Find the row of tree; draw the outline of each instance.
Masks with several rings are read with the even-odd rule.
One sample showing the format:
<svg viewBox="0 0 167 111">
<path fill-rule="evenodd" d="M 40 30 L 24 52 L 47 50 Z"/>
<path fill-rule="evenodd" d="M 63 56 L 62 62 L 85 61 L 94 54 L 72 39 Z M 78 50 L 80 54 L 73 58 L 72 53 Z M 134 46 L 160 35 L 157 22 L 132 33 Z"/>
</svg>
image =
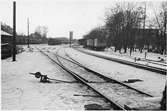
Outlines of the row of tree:
<svg viewBox="0 0 167 111">
<path fill-rule="evenodd" d="M 142 53 L 142 49 L 147 48 L 148 50 L 150 45 L 154 46 L 153 48 L 158 52 L 162 54 L 165 52 L 166 54 L 166 32 L 167 6 L 167 2 L 162 2 L 161 7 L 161 9 L 157 15 L 154 9 L 154 13 L 155 15 L 154 19 L 150 20 L 149 24 L 146 27 L 146 3 L 143 3 L 145 7 L 143 7 L 140 5 L 134 3 L 130 3 L 124 2 L 126 3 L 117 3 L 114 8 L 110 9 L 106 14 L 105 19 L 105 26 L 93 29 L 88 34 L 83 37 L 86 39 L 97 38 L 102 40 L 102 39 L 107 41 L 107 47 L 113 46 L 115 47 L 115 51 L 119 50 L 120 52 L 123 47 L 125 54 L 127 50 L 127 48 L 130 48 L 130 52 L 134 50 L 134 48 L 138 48 Z"/>
<path fill-rule="evenodd" d="M 47 38 L 48 28 L 45 26 L 38 26 L 35 31 L 35 32 L 30 34 L 30 38 L 33 38 L 31 39 L 37 41 L 37 43 L 47 43 L 48 42 Z"/>
<path fill-rule="evenodd" d="M 48 28 L 45 26 L 38 26 L 35 30 L 33 34 L 32 32 L 29 36 L 29 37 L 26 35 L 22 33 L 17 33 L 16 42 L 18 44 L 27 44 L 29 40 L 30 45 L 31 44 L 37 44 L 46 43 L 48 42 L 47 38 Z M 1 30 L 2 30 L 12 35 L 13 35 L 13 28 L 10 26 L 4 23 L 1 23 Z"/>
</svg>

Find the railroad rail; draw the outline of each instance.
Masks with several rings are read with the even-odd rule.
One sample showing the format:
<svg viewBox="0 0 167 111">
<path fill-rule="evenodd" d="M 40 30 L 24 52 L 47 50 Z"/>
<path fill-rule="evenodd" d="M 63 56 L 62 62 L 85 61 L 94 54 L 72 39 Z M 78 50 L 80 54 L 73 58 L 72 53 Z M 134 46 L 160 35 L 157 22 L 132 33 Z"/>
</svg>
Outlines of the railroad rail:
<svg viewBox="0 0 167 111">
<path fill-rule="evenodd" d="M 114 100 L 113 100 L 103 93 L 95 88 L 89 83 L 93 83 L 89 81 L 83 77 L 71 70 L 64 65 L 63 65 L 62 61 L 59 60 L 59 58 L 60 58 L 67 61 L 79 66 L 83 68 L 89 72 L 90 72 L 100 77 L 100 78 L 104 78 L 106 81 L 107 82 L 117 83 L 123 86 L 127 87 L 127 89 L 130 89 L 135 91 L 141 94 L 149 97 L 153 97 L 153 96 L 144 92 L 129 86 L 119 81 L 115 80 L 111 78 L 109 78 L 103 75 L 88 68 L 82 65 L 78 62 L 73 59 L 66 53 L 66 55 L 69 59 L 63 57 L 57 54 L 58 52 L 54 54 L 52 53 L 56 57 L 58 62 L 57 62 L 47 54 L 41 50 L 39 48 L 40 52 L 41 52 L 48 57 L 54 62 L 58 65 L 63 69 L 69 73 L 76 79 L 82 83 L 89 87 L 94 91 L 100 95 L 108 101 L 113 105 L 115 106 L 112 106 L 113 108 L 119 110 L 117 109 L 122 110 L 129 110 L 133 108 L 131 108 L 127 105 L 120 104 Z M 50 51 L 45 51 L 48 52 Z"/>
<path fill-rule="evenodd" d="M 142 61 L 147 62 L 153 64 L 164 66 L 167 66 L 167 64 L 165 63 L 160 63 L 160 62 L 147 59 L 145 60 L 139 60 Z"/>
<path fill-rule="evenodd" d="M 73 60 L 73 61 L 70 62 L 72 62 L 75 64 L 79 65 L 79 66 L 84 68 L 84 69 L 89 71 L 97 75 L 97 76 L 101 76 L 100 77 L 104 78 L 109 81 L 113 81 L 117 83 L 127 87 L 128 88 L 132 89 L 142 94 L 144 94 L 150 97 L 153 97 L 153 95 L 152 95 L 140 90 L 128 85 L 118 80 L 105 76 L 104 75 L 89 68 L 85 66 L 84 66 L 77 61 L 72 58 L 66 53 L 66 54 L 69 58 Z M 74 60 L 76 62 L 73 62 Z"/>
<path fill-rule="evenodd" d="M 141 64 L 137 63 L 124 60 L 110 57 L 102 56 L 104 55 L 99 55 L 87 52 L 76 48 L 73 48 L 76 50 L 86 54 L 94 56 L 108 60 L 116 62 L 123 64 L 129 65 L 134 67 L 143 69 L 148 70 L 154 72 L 160 73 L 161 74 L 166 75 L 167 71 L 166 69 L 159 68 L 151 66 Z"/>
<path fill-rule="evenodd" d="M 58 62 L 52 58 L 47 54 L 38 48 L 36 47 L 41 53 L 48 57 L 51 61 L 55 63 L 59 66 L 64 70 L 74 77 L 74 78 L 88 87 L 101 96 L 105 99 L 111 104 L 113 109 L 118 110 L 123 110 L 125 111 L 128 110 L 132 109 L 127 106 L 126 107 L 125 109 L 124 106 L 120 105 L 120 104 L 113 100 L 111 100 L 107 97 L 98 91 L 86 82 L 89 82 L 74 72 L 71 71 L 67 68 L 60 62 L 58 58 L 57 57 Z"/>
</svg>

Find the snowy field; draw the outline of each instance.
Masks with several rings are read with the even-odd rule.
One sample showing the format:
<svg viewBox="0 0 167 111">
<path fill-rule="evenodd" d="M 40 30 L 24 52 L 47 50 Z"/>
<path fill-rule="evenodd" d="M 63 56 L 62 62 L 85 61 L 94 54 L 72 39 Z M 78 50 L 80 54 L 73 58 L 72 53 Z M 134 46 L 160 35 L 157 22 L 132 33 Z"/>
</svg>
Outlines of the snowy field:
<svg viewBox="0 0 167 111">
<path fill-rule="evenodd" d="M 92 95 L 96 95 L 86 87 L 79 83 L 76 83 L 74 79 L 68 74 L 64 72 L 46 57 L 36 50 L 32 49 L 32 50 L 25 49 L 26 51 L 17 55 L 16 58 L 17 62 L 12 62 L 12 58 L 9 58 L 1 61 L 2 63 L 1 68 L 2 66 L 1 84 L 2 82 L 1 93 L 2 91 L 1 97 L 2 103 L 1 101 L 1 106 L 3 110 L 58 110 L 84 110 L 85 105 L 94 104 L 99 104 L 105 106 L 103 102 L 105 101 L 100 98 L 95 98 L 90 96 Z M 39 82 L 39 80 L 33 76 L 28 73 L 32 72 L 36 72 L 39 71 L 43 74 L 49 75 L 48 76 L 48 77 L 60 80 L 72 82 L 74 83 L 65 83 L 63 82 L 57 83 L 51 82 L 53 83 L 43 83 Z M 84 96 L 84 95 L 88 95 L 89 96 Z"/>
<path fill-rule="evenodd" d="M 158 73 L 151 72 L 146 70 L 140 69 L 130 66 L 122 64 L 115 62 L 110 61 L 96 57 L 85 54 L 70 48 L 67 48 L 66 51 L 71 57 L 90 68 L 91 68 L 96 71 L 100 72 L 105 75 L 112 78 L 122 81 L 126 81 L 129 79 L 136 79 L 143 80 L 138 82 L 132 83 L 130 83 L 128 84 L 143 91 L 151 94 L 154 96 L 162 96 L 162 91 L 163 91 L 165 86 L 166 76 Z"/>
</svg>

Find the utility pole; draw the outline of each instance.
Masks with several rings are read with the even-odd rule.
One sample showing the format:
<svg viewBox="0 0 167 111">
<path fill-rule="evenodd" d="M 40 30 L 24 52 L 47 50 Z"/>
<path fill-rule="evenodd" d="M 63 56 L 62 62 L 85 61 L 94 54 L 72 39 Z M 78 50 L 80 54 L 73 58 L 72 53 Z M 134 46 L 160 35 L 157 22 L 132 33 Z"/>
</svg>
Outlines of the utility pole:
<svg viewBox="0 0 167 111">
<path fill-rule="evenodd" d="M 165 19 L 164 22 L 164 33 L 165 35 L 164 35 L 166 38 L 166 33 L 167 23 L 167 11 L 165 11 L 164 14 Z"/>
<path fill-rule="evenodd" d="M 143 28 L 143 33 L 144 45 L 144 49 L 146 45 L 147 43 L 146 42 L 145 33 L 146 35 L 145 31 L 145 27 L 146 15 L 146 2 L 144 2 L 145 7 L 144 10 L 144 15 Z"/>
<path fill-rule="evenodd" d="M 145 29 L 145 25 L 146 15 L 146 1 L 145 3 L 145 7 L 144 14 L 144 18 L 143 29 Z"/>
<path fill-rule="evenodd" d="M 167 34 L 166 30 L 167 30 L 167 11 L 164 11 L 164 17 L 165 17 L 165 20 L 164 20 L 164 39 L 166 44 L 166 34 Z M 165 54 L 166 54 L 166 48 L 165 48 Z M 166 47 L 166 46 L 165 46 Z"/>
<path fill-rule="evenodd" d="M 30 41 L 29 38 L 30 40 L 29 35 L 29 18 L 27 18 L 27 31 L 28 43 L 28 49 L 30 47 L 29 44 Z"/>
<path fill-rule="evenodd" d="M 13 61 L 16 61 L 16 1 L 13 1 Z"/>
</svg>

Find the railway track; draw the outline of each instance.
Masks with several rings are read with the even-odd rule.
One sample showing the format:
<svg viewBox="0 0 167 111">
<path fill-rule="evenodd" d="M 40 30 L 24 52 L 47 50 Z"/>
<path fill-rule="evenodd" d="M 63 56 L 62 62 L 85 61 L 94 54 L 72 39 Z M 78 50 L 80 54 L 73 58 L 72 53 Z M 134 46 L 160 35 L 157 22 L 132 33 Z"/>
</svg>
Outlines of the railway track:
<svg viewBox="0 0 167 111">
<path fill-rule="evenodd" d="M 54 55 L 66 60 L 73 63 L 74 64 L 85 69 L 85 70 L 94 74 L 95 75 L 100 77 L 101 78 L 105 79 L 105 81 L 111 82 L 111 81 L 122 85 L 128 88 L 136 91 L 142 94 L 146 95 L 150 97 L 152 97 L 154 96 L 143 91 L 140 91 L 140 90 L 126 84 L 122 82 L 109 77 L 105 76 L 101 73 L 95 71 L 81 64 L 77 61 L 75 60 L 71 57 L 65 52 L 65 57 L 66 55 L 69 59 L 66 58 L 58 55 L 59 54 L 54 54 Z M 91 82 L 90 80 L 89 82 Z"/>
<path fill-rule="evenodd" d="M 111 103 L 111 105 L 114 109 L 121 110 L 141 109 L 154 109 L 158 106 L 155 104 L 154 104 L 144 101 L 143 98 L 148 97 L 152 97 L 152 95 L 146 93 L 138 90 L 120 82 L 110 78 L 106 77 L 99 73 L 85 67 L 78 62 L 73 59 L 66 54 L 65 53 L 66 57 L 61 57 L 63 56 L 58 55 L 58 52 L 53 54 L 48 51 L 44 52 L 43 51 L 39 49 L 41 53 L 42 53 L 52 60 L 54 62 L 60 66 L 63 69 L 69 73 L 76 79 L 82 83 L 87 86 L 100 95 L 104 98 L 109 102 Z M 49 57 L 49 53 L 53 55 L 57 58 L 57 61 L 50 56 Z"/>
<path fill-rule="evenodd" d="M 87 86 L 95 92 L 101 96 L 110 103 L 113 109 L 120 110 L 125 110 L 126 111 L 126 109 L 122 106 L 118 104 L 114 101 L 112 101 L 102 94 L 97 91 L 92 87 L 88 84 L 87 85 L 87 81 L 86 81 L 81 77 L 79 76 L 75 73 L 69 70 L 65 67 L 62 65 L 60 61 L 58 62 L 52 58 L 47 54 L 43 51 L 38 48 L 37 48 L 41 53 L 48 57 L 51 61 L 55 63 L 59 66 L 64 70 L 74 77 L 74 78 L 83 84 Z"/>
<path fill-rule="evenodd" d="M 122 82 L 109 77 L 105 76 L 104 75 L 100 73 L 90 69 L 91 68 L 86 68 L 88 67 L 84 66 L 77 61 L 72 58 L 67 54 L 66 54 L 69 58 L 73 60 L 73 61 L 71 61 L 72 63 L 74 60 L 75 64 L 76 64 L 82 67 L 86 70 L 93 73 L 102 78 L 106 79 L 108 81 L 113 81 L 126 87 L 130 89 L 132 89 L 138 92 L 146 95 L 150 97 L 154 97 L 152 95 L 147 93 L 143 91 L 140 91 L 140 90 L 126 84 Z"/>
<path fill-rule="evenodd" d="M 143 69 L 148 70 L 154 72 L 160 73 L 161 74 L 166 75 L 167 71 L 166 69 L 164 69 L 156 67 L 145 65 L 137 63 L 124 60 L 115 58 L 108 57 L 101 55 L 99 55 L 87 52 L 88 51 L 79 50 L 81 49 L 73 48 L 76 49 L 78 51 L 79 51 L 86 54 L 101 58 L 112 61 L 117 62 L 123 64 L 129 65 L 134 67 Z"/>
</svg>

